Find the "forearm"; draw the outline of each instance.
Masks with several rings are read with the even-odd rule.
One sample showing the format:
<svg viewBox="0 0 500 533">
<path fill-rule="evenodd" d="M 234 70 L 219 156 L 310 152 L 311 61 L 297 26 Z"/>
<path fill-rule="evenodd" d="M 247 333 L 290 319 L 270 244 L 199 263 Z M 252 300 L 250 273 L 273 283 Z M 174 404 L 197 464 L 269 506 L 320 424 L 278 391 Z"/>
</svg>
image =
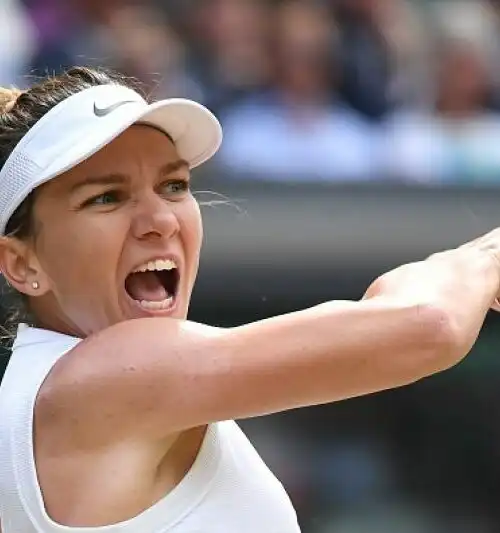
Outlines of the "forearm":
<svg viewBox="0 0 500 533">
<path fill-rule="evenodd" d="M 231 334 L 234 359 L 233 376 L 245 380 L 254 375 L 256 386 L 265 384 L 267 395 L 272 389 L 277 402 L 293 400 L 295 406 L 322 403 L 404 385 L 453 366 L 467 354 L 475 341 L 498 289 L 498 273 L 490 257 L 474 250 L 436 254 L 424 262 L 405 266 L 376 280 L 362 302 L 332 302 L 309 309 L 237 328 Z"/>
<path fill-rule="evenodd" d="M 417 304 L 406 305 L 395 299 L 385 297 L 362 302 L 331 302 L 298 312 L 236 328 L 230 334 L 229 348 L 233 355 L 231 361 L 232 387 L 251 390 L 258 396 L 260 390 L 265 392 L 266 412 L 333 401 L 405 385 L 450 366 L 452 342 L 445 317 L 438 308 Z M 241 410 L 255 404 L 261 411 L 261 399 L 241 398 Z M 255 379 L 255 387 L 250 386 L 250 379 Z"/>
</svg>

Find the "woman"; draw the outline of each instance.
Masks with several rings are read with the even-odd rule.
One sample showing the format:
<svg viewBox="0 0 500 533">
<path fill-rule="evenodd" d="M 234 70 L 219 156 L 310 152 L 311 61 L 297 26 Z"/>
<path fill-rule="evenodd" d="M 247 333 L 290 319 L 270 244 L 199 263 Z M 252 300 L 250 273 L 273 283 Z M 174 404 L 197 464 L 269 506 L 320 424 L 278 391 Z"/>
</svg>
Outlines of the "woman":
<svg viewBox="0 0 500 533">
<path fill-rule="evenodd" d="M 361 302 L 333 302 L 272 319 L 224 330 L 186 321 L 189 302 L 198 267 L 202 230 L 199 208 L 190 191 L 190 170 L 215 154 L 222 137 L 216 117 L 200 105 L 184 100 L 167 100 L 150 106 L 118 76 L 76 67 L 57 78 L 47 79 L 23 93 L 3 91 L 0 121 L 0 267 L 7 281 L 25 300 L 31 323 L 20 325 L 0 391 L 0 511 L 3 533 L 66 532 L 147 533 L 244 532 L 299 532 L 295 512 L 282 486 L 271 474 L 233 420 L 342 399 L 408 384 L 454 365 L 468 353 L 500 288 L 500 233 L 496 231 L 463 246 L 389 272 L 373 283 Z"/>
</svg>

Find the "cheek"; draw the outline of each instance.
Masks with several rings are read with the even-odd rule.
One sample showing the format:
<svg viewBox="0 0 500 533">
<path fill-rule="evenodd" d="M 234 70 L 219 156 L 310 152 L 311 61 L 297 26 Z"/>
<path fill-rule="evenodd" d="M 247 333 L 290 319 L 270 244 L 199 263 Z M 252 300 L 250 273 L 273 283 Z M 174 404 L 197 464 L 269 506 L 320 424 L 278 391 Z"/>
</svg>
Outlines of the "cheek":
<svg viewBox="0 0 500 533">
<path fill-rule="evenodd" d="M 190 202 L 189 209 L 184 210 L 180 215 L 179 219 L 181 222 L 181 229 L 182 237 L 186 251 L 193 259 L 196 259 L 196 264 L 199 256 L 203 238 L 203 228 L 201 215 L 199 206 L 194 197 Z"/>
<path fill-rule="evenodd" d="M 67 227 L 54 232 L 48 232 L 50 239 L 42 239 L 38 251 L 40 262 L 47 276 L 52 280 L 57 280 L 57 285 L 53 285 L 53 291 L 63 296 L 67 291 L 73 294 L 82 293 L 90 296 L 90 286 L 108 285 L 110 273 L 114 272 L 120 253 L 119 240 L 113 230 L 113 224 L 101 224 L 97 226 L 86 223 L 84 231 L 79 231 L 78 226 Z"/>
</svg>

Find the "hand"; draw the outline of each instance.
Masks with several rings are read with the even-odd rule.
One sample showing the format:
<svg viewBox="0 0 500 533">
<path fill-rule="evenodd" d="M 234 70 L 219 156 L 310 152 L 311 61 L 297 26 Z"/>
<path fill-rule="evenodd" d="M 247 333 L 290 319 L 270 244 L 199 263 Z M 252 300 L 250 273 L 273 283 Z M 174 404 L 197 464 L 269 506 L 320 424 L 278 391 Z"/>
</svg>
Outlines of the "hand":
<svg viewBox="0 0 500 533">
<path fill-rule="evenodd" d="M 464 292 L 480 294 L 484 292 L 484 297 L 490 307 L 496 311 L 500 312 L 500 227 L 456 248 L 434 253 L 425 260 L 400 266 L 384 274 L 372 283 L 364 295 L 364 299 L 371 298 L 381 294 L 395 294 L 403 296 L 409 300 L 416 300 L 428 297 L 432 300 L 436 290 L 454 302 L 454 306 L 460 297 L 467 299 Z"/>
<path fill-rule="evenodd" d="M 496 266 L 500 277 L 500 228 L 495 228 L 495 229 L 463 245 L 458 249 L 475 249 L 490 256 L 493 262 Z M 491 309 L 497 312 L 500 312 L 500 285 L 499 290 L 493 304 L 492 304 Z"/>
</svg>

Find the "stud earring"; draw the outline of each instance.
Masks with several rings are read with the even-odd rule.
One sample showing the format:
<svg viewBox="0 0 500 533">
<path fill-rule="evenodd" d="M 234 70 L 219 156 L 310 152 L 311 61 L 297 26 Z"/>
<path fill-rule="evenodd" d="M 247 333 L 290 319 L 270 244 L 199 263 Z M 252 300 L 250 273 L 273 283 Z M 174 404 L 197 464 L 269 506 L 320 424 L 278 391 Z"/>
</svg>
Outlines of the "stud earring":
<svg viewBox="0 0 500 533">
<path fill-rule="evenodd" d="M 33 281 L 32 284 L 32 288 L 35 290 L 39 289 L 39 283 L 37 281 Z"/>
</svg>

